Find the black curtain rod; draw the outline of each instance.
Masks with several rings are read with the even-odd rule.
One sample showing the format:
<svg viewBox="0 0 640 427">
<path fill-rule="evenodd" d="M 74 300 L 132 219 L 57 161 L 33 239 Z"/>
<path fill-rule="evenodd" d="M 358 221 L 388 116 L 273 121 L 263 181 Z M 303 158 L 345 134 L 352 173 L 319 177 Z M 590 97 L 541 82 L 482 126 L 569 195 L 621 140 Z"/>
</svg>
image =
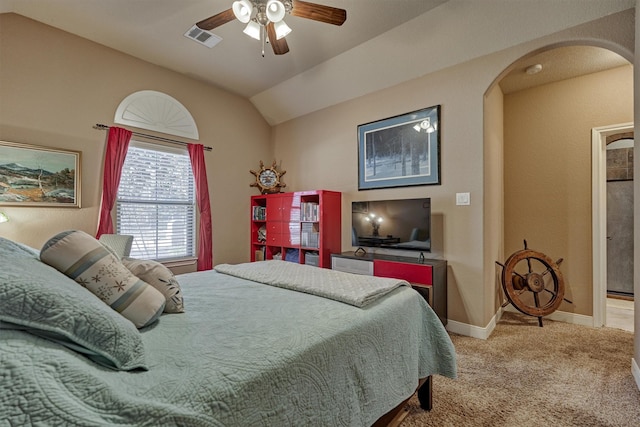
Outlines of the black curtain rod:
<svg viewBox="0 0 640 427">
<path fill-rule="evenodd" d="M 188 143 L 180 141 L 153 135 L 136 132 L 132 131 L 133 135 L 150 139 L 184 146 L 188 145 Z M 110 127 L 106 125 L 102 124 L 95 124 L 93 128 L 100 130 L 108 130 Z M 211 151 L 213 147 L 207 146 L 203 146 L 204 150 Z"/>
</svg>

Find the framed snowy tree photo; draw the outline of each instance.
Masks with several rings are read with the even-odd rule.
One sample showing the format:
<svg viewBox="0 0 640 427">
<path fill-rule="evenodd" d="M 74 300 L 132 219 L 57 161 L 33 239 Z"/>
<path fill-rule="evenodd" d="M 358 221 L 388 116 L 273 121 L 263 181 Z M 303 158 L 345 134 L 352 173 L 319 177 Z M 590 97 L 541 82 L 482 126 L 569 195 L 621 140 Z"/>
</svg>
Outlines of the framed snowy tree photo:
<svg viewBox="0 0 640 427">
<path fill-rule="evenodd" d="M 420 185 L 429 185 L 440 184 L 440 105 L 439 105 L 358 126 L 358 156 L 359 190 Z"/>
</svg>

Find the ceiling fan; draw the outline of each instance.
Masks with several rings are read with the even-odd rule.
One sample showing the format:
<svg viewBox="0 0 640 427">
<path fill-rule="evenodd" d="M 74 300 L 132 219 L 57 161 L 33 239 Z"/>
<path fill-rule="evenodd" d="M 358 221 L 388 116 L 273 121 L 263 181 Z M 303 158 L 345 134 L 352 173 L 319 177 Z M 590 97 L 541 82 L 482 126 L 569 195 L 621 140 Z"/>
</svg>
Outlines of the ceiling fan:
<svg viewBox="0 0 640 427">
<path fill-rule="evenodd" d="M 211 30 L 235 19 L 247 24 L 243 32 L 253 38 L 262 41 L 262 56 L 264 56 L 264 45 L 266 41 L 271 44 L 274 54 L 281 55 L 289 52 L 289 47 L 284 37 L 292 31 L 286 24 L 283 19 L 286 14 L 340 26 L 346 21 L 346 10 L 299 0 L 235 0 L 230 9 L 226 10 L 201 21 L 196 24 L 201 30 Z"/>
</svg>

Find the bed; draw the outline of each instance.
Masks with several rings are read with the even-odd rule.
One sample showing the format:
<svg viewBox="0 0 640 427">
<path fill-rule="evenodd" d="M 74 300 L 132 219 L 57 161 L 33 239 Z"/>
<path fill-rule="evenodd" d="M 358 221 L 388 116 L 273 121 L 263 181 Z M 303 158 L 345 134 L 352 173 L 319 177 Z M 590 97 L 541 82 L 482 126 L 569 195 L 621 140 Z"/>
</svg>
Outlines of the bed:
<svg viewBox="0 0 640 427">
<path fill-rule="evenodd" d="M 419 294 L 401 282 L 375 292 L 347 295 L 347 302 L 339 301 L 341 289 L 352 285 L 362 288 L 364 277 L 352 282 L 353 275 L 280 261 L 218 266 L 218 270 L 175 276 L 183 298 L 183 312 L 165 313 L 140 329 L 90 291 L 40 259 L 40 252 L 0 237 L 0 425 L 219 426 L 370 426 L 413 394 L 420 380 L 435 374 L 456 377 L 455 351 L 443 326 Z M 304 288 L 296 290 L 280 281 L 283 275 L 304 282 Z M 265 283 L 247 279 L 266 276 Z M 316 284 L 334 283 L 313 291 Z"/>
</svg>

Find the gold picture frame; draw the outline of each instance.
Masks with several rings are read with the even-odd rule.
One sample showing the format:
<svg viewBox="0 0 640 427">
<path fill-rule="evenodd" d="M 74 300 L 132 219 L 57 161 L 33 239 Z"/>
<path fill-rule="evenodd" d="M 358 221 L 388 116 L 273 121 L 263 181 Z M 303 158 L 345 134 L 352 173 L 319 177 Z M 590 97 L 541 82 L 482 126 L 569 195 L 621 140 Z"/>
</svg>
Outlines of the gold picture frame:
<svg viewBox="0 0 640 427">
<path fill-rule="evenodd" d="M 72 207 L 81 208 L 81 152 L 6 141 L 0 141 L 0 206 Z"/>
</svg>

